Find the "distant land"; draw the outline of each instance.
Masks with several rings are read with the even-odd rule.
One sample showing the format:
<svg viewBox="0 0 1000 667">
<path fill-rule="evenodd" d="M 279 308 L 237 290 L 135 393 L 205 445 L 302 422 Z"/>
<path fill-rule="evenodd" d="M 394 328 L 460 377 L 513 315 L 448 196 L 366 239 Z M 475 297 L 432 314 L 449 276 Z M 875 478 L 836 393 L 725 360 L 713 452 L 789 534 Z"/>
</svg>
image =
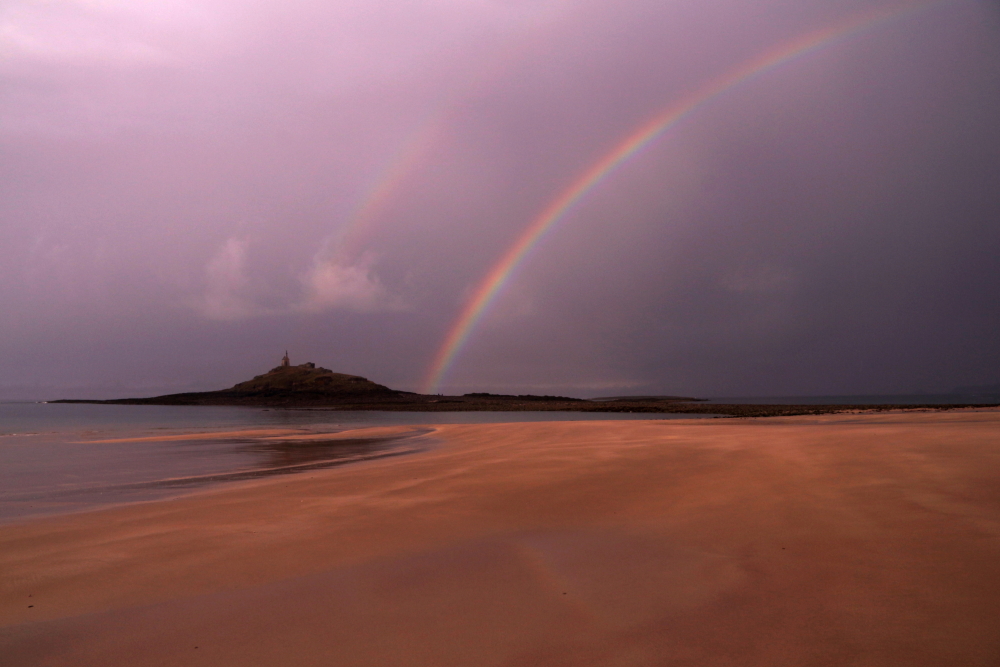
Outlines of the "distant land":
<svg viewBox="0 0 1000 667">
<path fill-rule="evenodd" d="M 896 409 L 944 410 L 962 407 L 995 407 L 997 403 L 980 404 L 926 405 L 829 405 L 709 404 L 698 398 L 677 396 L 629 396 L 586 399 L 559 396 L 507 395 L 481 392 L 455 396 L 431 395 L 395 390 L 362 377 L 334 372 L 311 363 L 291 366 L 286 357 L 281 365 L 252 379 L 219 391 L 179 393 L 153 397 L 104 400 L 56 400 L 51 403 L 116 404 L 123 405 L 249 406 L 300 409 L 416 411 L 562 411 L 608 413 L 660 413 L 746 417 L 809 415 L 857 411 L 880 411 Z"/>
<path fill-rule="evenodd" d="M 978 385 L 958 387 L 954 389 L 952 393 L 958 394 L 975 395 L 1000 395 L 1000 383 L 995 383 L 993 384 Z"/>
</svg>

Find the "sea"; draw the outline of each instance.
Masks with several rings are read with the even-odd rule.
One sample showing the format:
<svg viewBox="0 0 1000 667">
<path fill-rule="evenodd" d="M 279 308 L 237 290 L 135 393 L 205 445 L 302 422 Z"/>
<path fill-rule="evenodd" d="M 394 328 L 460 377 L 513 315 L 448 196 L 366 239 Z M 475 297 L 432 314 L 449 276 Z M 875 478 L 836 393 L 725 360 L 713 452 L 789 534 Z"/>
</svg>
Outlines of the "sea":
<svg viewBox="0 0 1000 667">
<path fill-rule="evenodd" d="M 7 523 L 48 515 L 91 510 L 105 506 L 162 499 L 221 484 L 265 476 L 296 473 L 377 458 L 404 454 L 427 444 L 426 438 L 325 440 L 307 439 L 276 440 L 252 435 L 222 436 L 215 435 L 254 429 L 288 429 L 303 436 L 367 427 L 434 424 L 691 418 L 687 415 L 657 415 L 622 413 L 536 412 L 421 412 L 345 411 L 214 406 L 161 406 L 0 402 L 0 522 Z"/>
</svg>

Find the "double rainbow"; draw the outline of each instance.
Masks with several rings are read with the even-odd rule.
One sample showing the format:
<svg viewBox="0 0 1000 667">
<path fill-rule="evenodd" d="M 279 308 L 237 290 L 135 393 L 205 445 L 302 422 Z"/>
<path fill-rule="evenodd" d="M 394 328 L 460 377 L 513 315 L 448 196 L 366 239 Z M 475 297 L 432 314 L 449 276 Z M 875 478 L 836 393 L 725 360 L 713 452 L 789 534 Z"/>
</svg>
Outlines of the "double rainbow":
<svg viewBox="0 0 1000 667">
<path fill-rule="evenodd" d="M 739 65 L 718 78 L 710 81 L 674 103 L 634 130 L 610 151 L 587 169 L 541 211 L 496 263 L 473 292 L 449 331 L 430 367 L 423 388 L 423 393 L 435 393 L 458 354 L 468 341 L 477 324 L 527 255 L 582 198 L 616 169 L 661 135 L 698 109 L 731 89 L 792 60 L 888 22 L 943 3 L 949 0 L 934 0 L 929 2 L 912 3 L 855 16 L 829 27 L 804 34 Z"/>
</svg>

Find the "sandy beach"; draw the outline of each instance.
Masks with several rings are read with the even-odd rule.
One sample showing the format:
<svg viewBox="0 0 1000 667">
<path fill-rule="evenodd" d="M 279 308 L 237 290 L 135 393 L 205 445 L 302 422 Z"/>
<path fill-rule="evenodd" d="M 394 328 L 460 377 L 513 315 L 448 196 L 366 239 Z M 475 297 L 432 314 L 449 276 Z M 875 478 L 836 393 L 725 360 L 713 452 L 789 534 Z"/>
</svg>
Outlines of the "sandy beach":
<svg viewBox="0 0 1000 667">
<path fill-rule="evenodd" d="M 551 422 L 428 426 L 420 453 L 288 476 L 243 482 L 173 499 L 0 526 L 0 654 L 4 665 L 891 665 L 997 665 L 1000 652 L 1000 410 L 839 415 L 751 420 Z M 392 428 L 349 431 L 339 437 L 386 437 Z"/>
</svg>

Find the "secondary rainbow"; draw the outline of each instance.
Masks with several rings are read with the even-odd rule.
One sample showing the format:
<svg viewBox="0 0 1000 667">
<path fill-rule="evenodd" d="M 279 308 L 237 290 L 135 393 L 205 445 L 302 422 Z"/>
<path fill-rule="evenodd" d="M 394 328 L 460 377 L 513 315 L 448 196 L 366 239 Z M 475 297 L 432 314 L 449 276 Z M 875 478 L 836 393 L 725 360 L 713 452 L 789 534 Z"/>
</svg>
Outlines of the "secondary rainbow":
<svg viewBox="0 0 1000 667">
<path fill-rule="evenodd" d="M 527 44 L 539 35 L 538 27 L 528 31 L 498 52 L 476 73 L 474 85 L 467 87 L 459 87 L 435 105 L 389 160 L 340 229 L 327 238 L 320 256 L 327 259 L 336 258 L 347 263 L 356 261 L 376 227 L 376 223 L 396 195 L 401 185 L 424 164 L 428 155 L 441 140 L 449 123 L 462 109 L 460 102 L 479 89 L 487 87 L 507 70 L 511 64 L 518 62 L 518 56 Z"/>
<path fill-rule="evenodd" d="M 435 393 L 444 376 L 490 305 L 528 254 L 569 210 L 618 167 L 695 110 L 742 83 L 796 58 L 882 24 L 948 1 L 935 0 L 931 2 L 913 3 L 852 17 L 835 25 L 804 34 L 737 66 L 720 77 L 710 81 L 672 104 L 636 129 L 585 171 L 541 211 L 490 270 L 473 292 L 449 331 L 430 367 L 423 389 L 424 393 Z"/>
<path fill-rule="evenodd" d="M 366 240 L 366 234 L 370 234 L 374 222 L 387 204 L 391 201 L 400 186 L 418 166 L 438 138 L 446 114 L 439 112 L 430 115 L 407 139 L 383 168 L 375 182 L 349 217 L 347 223 L 327 241 L 327 254 L 337 256 L 348 262 L 353 262 Z"/>
</svg>

